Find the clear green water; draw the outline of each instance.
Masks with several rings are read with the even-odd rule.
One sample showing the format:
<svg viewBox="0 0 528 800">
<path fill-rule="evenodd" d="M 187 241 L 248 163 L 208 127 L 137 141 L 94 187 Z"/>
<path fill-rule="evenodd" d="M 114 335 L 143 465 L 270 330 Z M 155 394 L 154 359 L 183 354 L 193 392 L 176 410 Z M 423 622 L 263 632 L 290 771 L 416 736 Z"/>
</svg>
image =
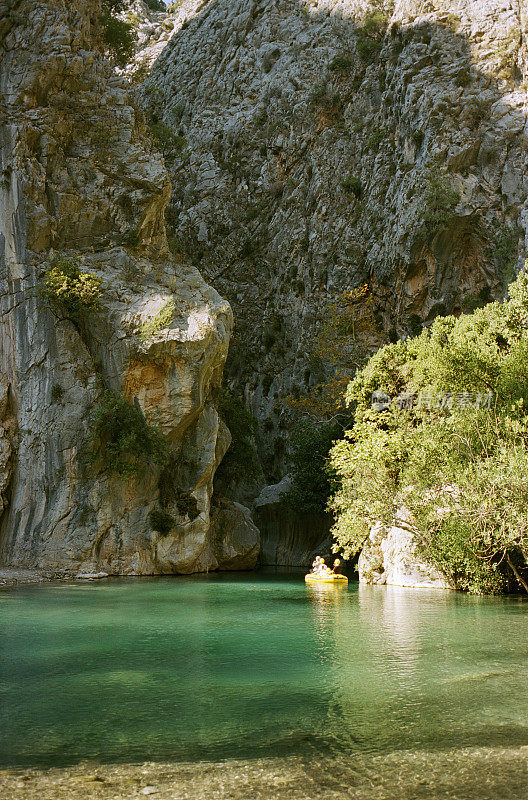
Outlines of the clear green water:
<svg viewBox="0 0 528 800">
<path fill-rule="evenodd" d="M 0 766 L 48 766 L 74 763 L 86 758 L 101 761 L 210 760 L 298 754 L 387 753 L 402 749 L 426 750 L 468 746 L 518 746 L 528 744 L 528 602 L 515 599 L 474 598 L 450 593 L 371 587 L 307 587 L 301 577 L 251 575 L 129 580 L 30 587 L 0 592 Z"/>
</svg>

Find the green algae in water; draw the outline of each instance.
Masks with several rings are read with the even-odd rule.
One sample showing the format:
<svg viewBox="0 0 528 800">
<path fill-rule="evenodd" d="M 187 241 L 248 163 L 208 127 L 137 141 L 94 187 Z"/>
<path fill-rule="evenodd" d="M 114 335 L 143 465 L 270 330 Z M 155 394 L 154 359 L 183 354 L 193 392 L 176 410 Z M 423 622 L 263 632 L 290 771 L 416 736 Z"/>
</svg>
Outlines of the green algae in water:
<svg viewBox="0 0 528 800">
<path fill-rule="evenodd" d="M 259 575 L 224 575 L 204 577 L 126 580 L 20 588 L 0 593 L 0 766 L 48 766 L 73 764 L 85 759 L 102 762 L 187 761 L 299 756 L 386 755 L 400 750 L 429 751 L 460 747 L 519 747 L 528 744 L 528 649 L 527 602 L 510 598 L 478 598 L 448 593 L 376 587 L 307 587 L 302 579 Z"/>
</svg>

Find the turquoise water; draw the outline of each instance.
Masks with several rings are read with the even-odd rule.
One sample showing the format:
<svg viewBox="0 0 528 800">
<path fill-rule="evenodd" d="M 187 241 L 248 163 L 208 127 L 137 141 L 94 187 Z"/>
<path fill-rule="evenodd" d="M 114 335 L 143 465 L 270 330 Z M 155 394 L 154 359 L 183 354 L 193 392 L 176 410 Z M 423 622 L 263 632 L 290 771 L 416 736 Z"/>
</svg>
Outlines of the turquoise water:
<svg viewBox="0 0 528 800">
<path fill-rule="evenodd" d="M 468 746 L 519 746 L 528 744 L 528 602 L 512 598 L 478 598 L 449 593 L 377 587 L 307 587 L 300 576 L 284 577 L 253 574 L 128 580 L 29 587 L 0 592 L 0 766 L 43 766 L 72 764 L 84 759 L 109 762 L 176 760 L 185 761 L 268 756 L 355 753 L 386 754 L 400 749 L 427 750 Z"/>
</svg>

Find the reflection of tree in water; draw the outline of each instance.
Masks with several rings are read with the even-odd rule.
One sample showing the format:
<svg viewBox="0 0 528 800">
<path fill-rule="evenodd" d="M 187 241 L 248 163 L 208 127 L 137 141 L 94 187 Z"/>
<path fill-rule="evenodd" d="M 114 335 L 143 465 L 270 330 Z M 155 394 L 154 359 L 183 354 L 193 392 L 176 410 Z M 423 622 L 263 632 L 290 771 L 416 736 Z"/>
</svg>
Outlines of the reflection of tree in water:
<svg viewBox="0 0 528 800">
<path fill-rule="evenodd" d="M 321 650 L 322 665 L 327 672 L 332 694 L 323 728 L 328 748 L 336 750 L 385 750 L 412 745 L 424 737 L 424 722 L 420 715 L 425 707 L 428 714 L 436 679 L 428 639 L 437 645 L 436 633 L 444 627 L 446 593 L 415 592 L 395 587 L 359 587 L 359 592 L 344 590 L 331 592 L 321 587 L 310 587 L 310 600 Z M 441 687 L 438 702 L 432 697 L 433 712 L 441 716 L 445 690 Z M 437 728 L 432 718 L 431 730 Z"/>
</svg>

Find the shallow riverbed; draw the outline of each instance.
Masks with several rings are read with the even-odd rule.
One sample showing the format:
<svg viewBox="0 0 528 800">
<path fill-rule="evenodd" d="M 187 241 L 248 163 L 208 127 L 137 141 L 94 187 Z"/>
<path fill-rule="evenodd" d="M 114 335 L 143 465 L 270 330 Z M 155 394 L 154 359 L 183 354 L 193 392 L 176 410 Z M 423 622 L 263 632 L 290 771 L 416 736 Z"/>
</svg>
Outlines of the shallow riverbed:
<svg viewBox="0 0 528 800">
<path fill-rule="evenodd" d="M 457 594 L 376 587 L 306 587 L 301 576 L 286 577 L 254 574 L 128 580 L 21 587 L 0 592 L 0 738 L 0 797 L 190 797 L 349 797 L 364 798 L 406 797 L 515 798 L 527 798 L 528 708 L 528 602 L 512 598 L 475 598 Z"/>
</svg>

